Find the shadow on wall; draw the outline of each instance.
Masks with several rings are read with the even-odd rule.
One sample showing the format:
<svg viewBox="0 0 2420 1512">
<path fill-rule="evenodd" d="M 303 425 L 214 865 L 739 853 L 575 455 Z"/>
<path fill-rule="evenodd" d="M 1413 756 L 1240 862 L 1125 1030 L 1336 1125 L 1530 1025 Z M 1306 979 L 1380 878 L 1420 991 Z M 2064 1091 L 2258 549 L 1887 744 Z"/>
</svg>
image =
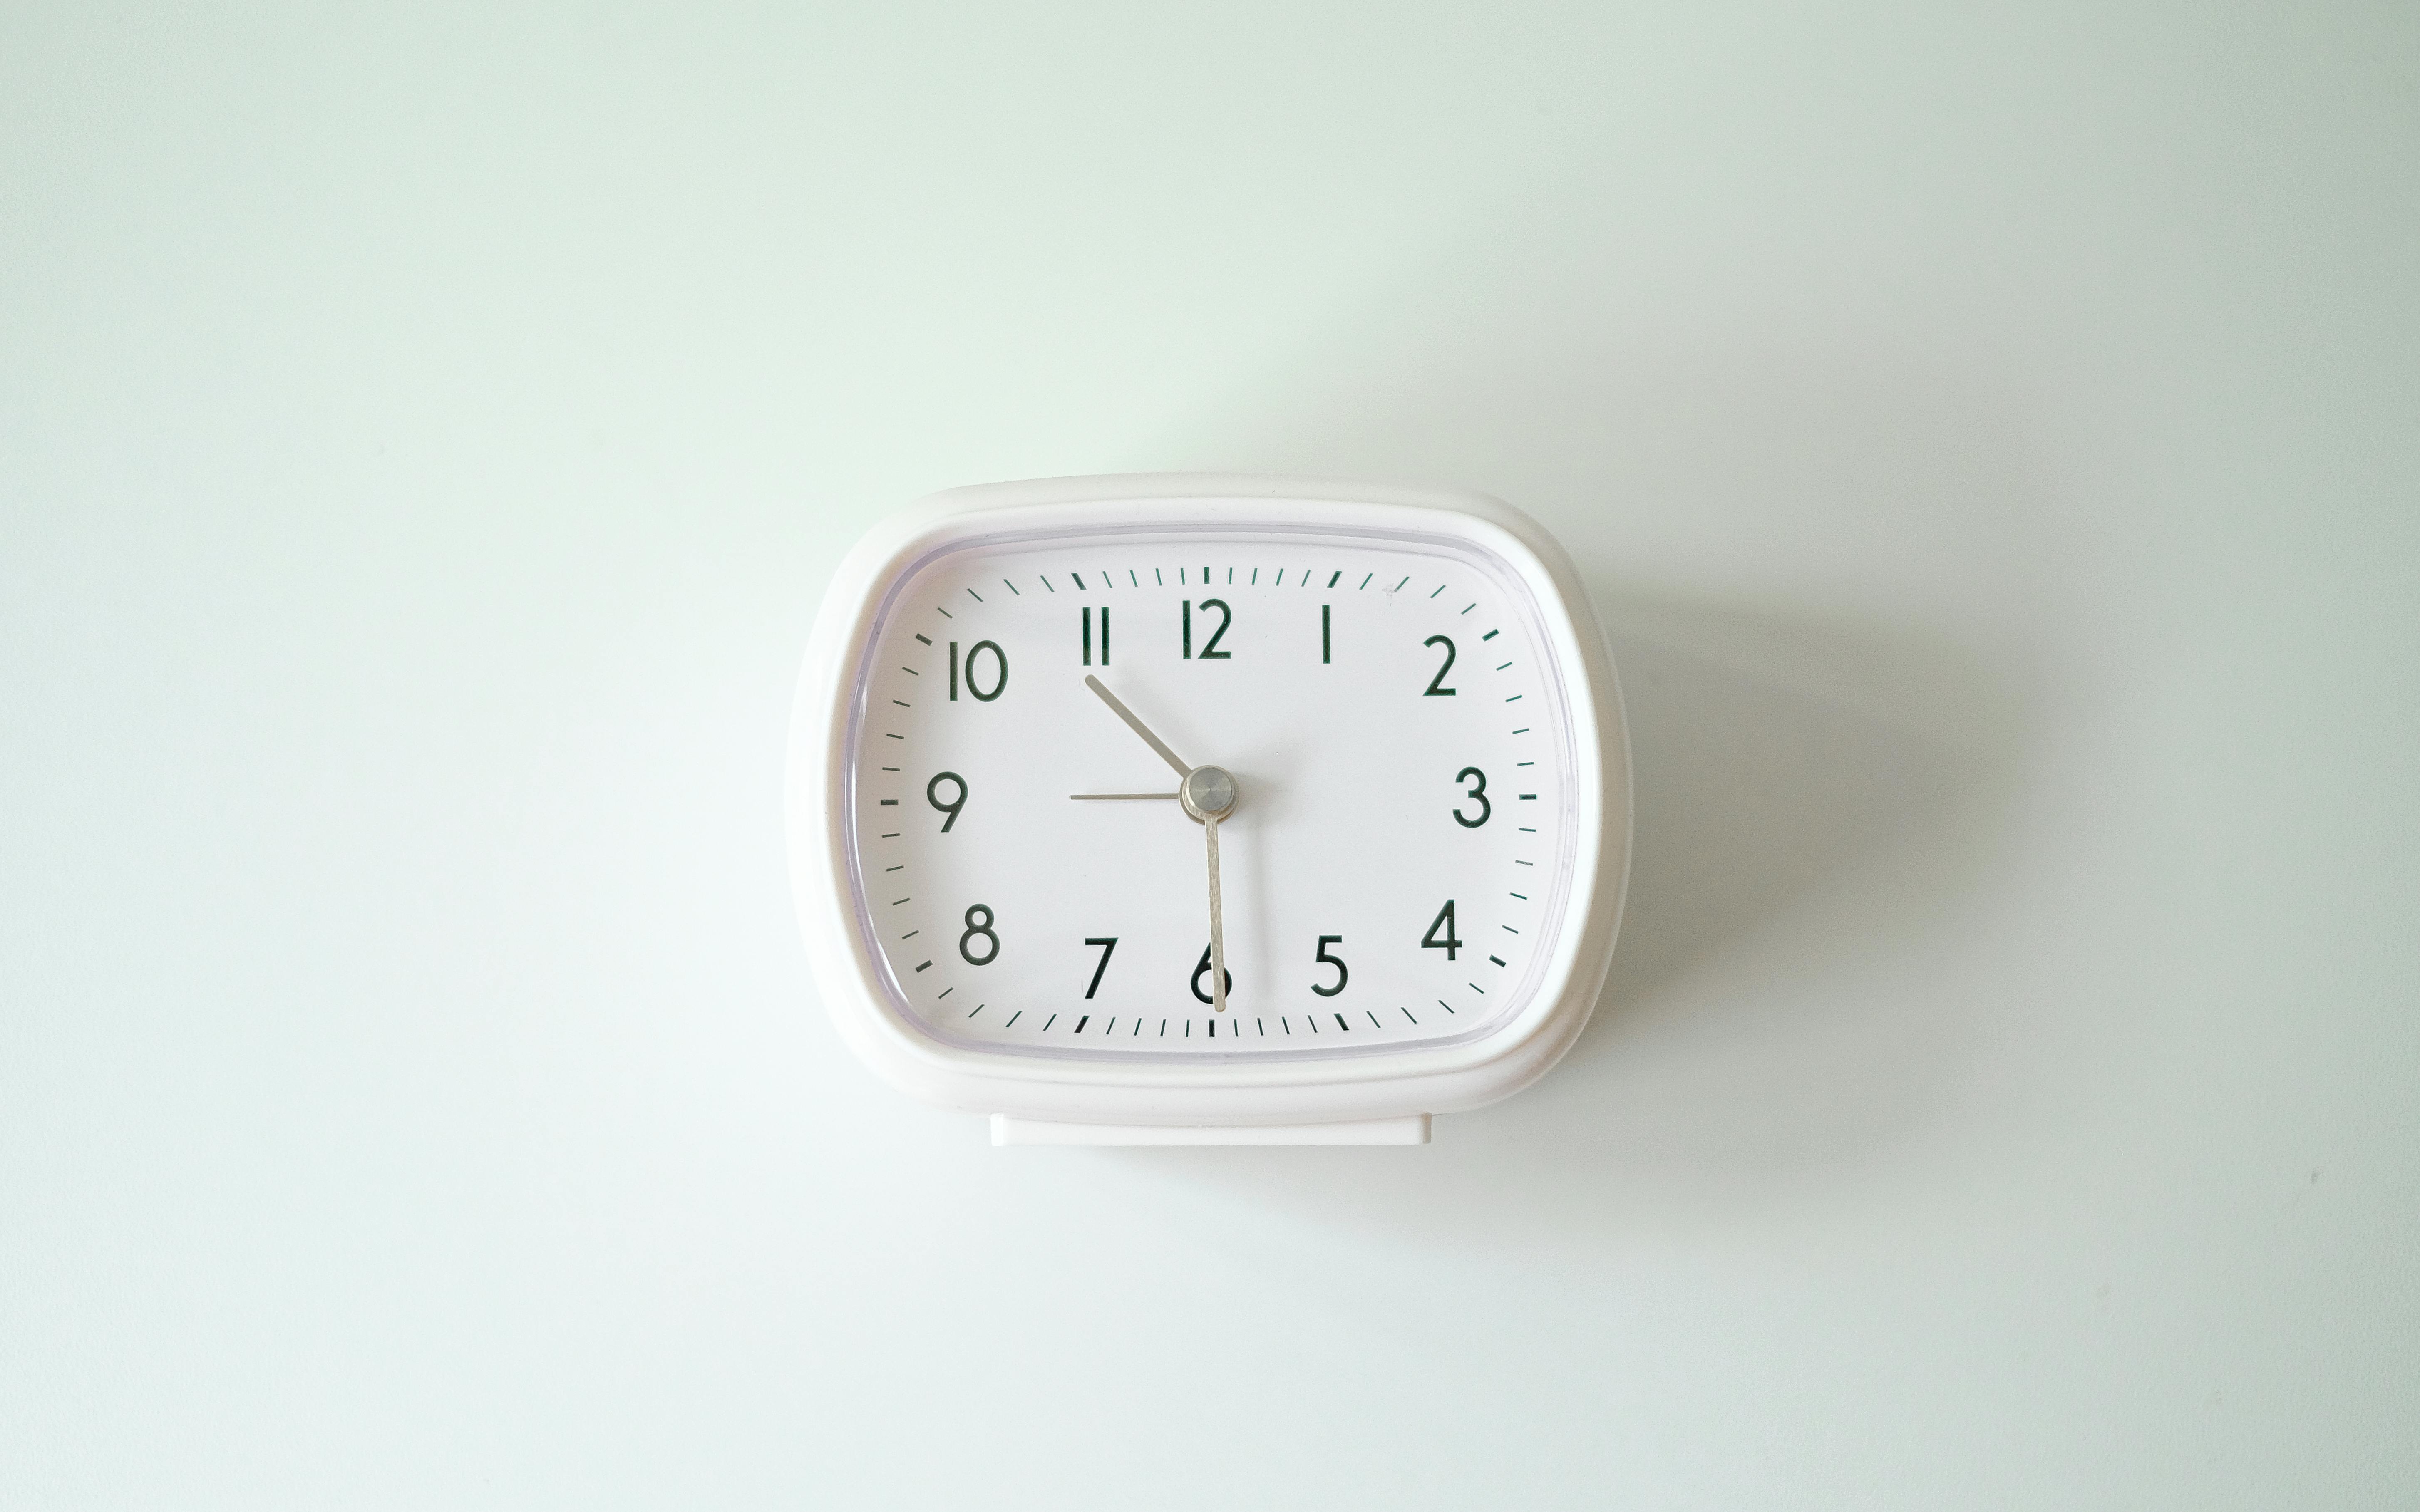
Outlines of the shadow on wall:
<svg viewBox="0 0 2420 1512">
<path fill-rule="evenodd" d="M 1237 1202 L 1474 1249 L 1568 1236 L 1773 1197 L 1922 1133 L 1975 1048 L 1982 1011 L 1912 981 L 1928 938 L 1974 907 L 2001 845 L 2020 746 L 2017 704 L 2002 677 L 1949 647 L 1881 631 L 1597 588 L 1629 705 L 1637 799 L 1634 865 L 1626 917 L 1608 982 L 1587 1033 L 1547 1078 L 1506 1103 L 1441 1119 L 1429 1150 L 1119 1151 L 1101 1155 L 1233 1190 Z"/>
<path fill-rule="evenodd" d="M 1102 1151 L 1147 1179 L 1217 1189 L 1234 1206 L 1383 1232 L 1440 1249 L 1544 1245 L 1803 1198 L 1806 1189 L 1927 1135 L 1980 1053 L 1999 1001 L 1948 977 L 1944 941 L 1983 911 L 2011 835 L 2030 734 L 2029 671 L 1914 627 L 1672 593 L 1590 574 L 1623 684 L 1634 747 L 1637 818 L 1631 894 L 1611 975 L 1587 1034 L 1539 1085 L 1495 1107 L 1442 1119 L 1429 1150 Z M 1858 383 L 1826 359 L 1827 382 L 1771 360 L 1650 387 L 1636 370 L 1474 386 L 1459 451 L 1436 405 L 1349 418 L 1314 451 L 1284 445 L 1249 460 L 1270 470 L 1491 478 L 1564 501 L 1565 539 L 1589 573 L 1612 548 L 1591 497 L 1758 516 L 1761 501 L 1780 500 L 1888 538 L 1896 526 L 1949 531 L 1956 556 L 1994 550 L 1987 532 L 2026 517 L 2021 470 L 1994 407 L 1922 372 L 1869 363 Z M 1566 409 L 1575 393 L 1592 395 L 1599 414 L 1655 412 L 1652 434 L 1610 439 Z M 1561 458 L 1577 475 L 1535 477 L 1540 456 Z"/>
</svg>

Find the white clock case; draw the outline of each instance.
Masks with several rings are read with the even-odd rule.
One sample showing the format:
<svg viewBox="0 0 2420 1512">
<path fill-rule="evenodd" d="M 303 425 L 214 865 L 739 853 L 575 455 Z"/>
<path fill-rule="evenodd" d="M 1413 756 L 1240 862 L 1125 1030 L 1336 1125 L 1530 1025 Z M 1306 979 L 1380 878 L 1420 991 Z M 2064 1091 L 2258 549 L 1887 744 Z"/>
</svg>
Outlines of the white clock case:
<svg viewBox="0 0 2420 1512">
<path fill-rule="evenodd" d="M 1632 821 L 1627 732 L 1613 663 L 1576 570 L 1550 534 L 1509 504 L 1476 492 L 1278 476 L 1141 474 L 1026 481 L 953 489 L 930 497 L 875 526 L 838 567 L 810 637 L 794 707 L 787 787 L 788 839 L 797 905 L 813 971 L 839 1034 L 877 1074 L 910 1094 L 941 1106 L 991 1114 L 998 1143 L 1425 1143 L 1429 1114 L 1473 1109 L 1517 1092 L 1549 1071 L 1585 1027 L 1611 961 L 1627 879 Z M 911 565 L 958 540 L 1030 532 L 1249 527 L 1257 524 L 1444 538 L 1489 551 L 1521 579 L 1536 601 L 1569 698 L 1577 797 L 1576 849 L 1559 939 L 1535 995 L 1476 1041 L 1321 1061 L 1136 1064 L 988 1053 L 941 1043 L 904 1018 L 888 998 L 852 903 L 845 828 L 850 718 L 857 681 L 886 591 Z"/>
</svg>

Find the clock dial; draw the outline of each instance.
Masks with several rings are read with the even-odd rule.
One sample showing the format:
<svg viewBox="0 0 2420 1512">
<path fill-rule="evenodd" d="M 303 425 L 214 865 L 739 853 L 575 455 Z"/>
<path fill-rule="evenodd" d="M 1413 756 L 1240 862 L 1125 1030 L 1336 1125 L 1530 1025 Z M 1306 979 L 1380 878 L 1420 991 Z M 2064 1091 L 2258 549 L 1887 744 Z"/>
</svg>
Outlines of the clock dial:
<svg viewBox="0 0 2420 1512">
<path fill-rule="evenodd" d="M 1127 1057 L 1314 1057 L 1397 1051 L 1480 1034 L 1528 1002 L 1552 953 L 1573 866 L 1575 795 L 1566 697 L 1534 601 L 1510 568 L 1467 545 L 1323 533 L 1193 530 L 980 541 L 928 558 L 899 583 L 880 610 L 859 677 L 850 737 L 849 835 L 859 920 L 898 1010 L 937 1039 L 997 1053 Z M 1234 803 L 1216 833 L 1228 993 L 1220 1012 L 1212 979 L 1208 836 L 1176 798 L 1180 773 L 1089 686 L 1093 677 L 1183 764 L 1233 773 Z"/>
</svg>

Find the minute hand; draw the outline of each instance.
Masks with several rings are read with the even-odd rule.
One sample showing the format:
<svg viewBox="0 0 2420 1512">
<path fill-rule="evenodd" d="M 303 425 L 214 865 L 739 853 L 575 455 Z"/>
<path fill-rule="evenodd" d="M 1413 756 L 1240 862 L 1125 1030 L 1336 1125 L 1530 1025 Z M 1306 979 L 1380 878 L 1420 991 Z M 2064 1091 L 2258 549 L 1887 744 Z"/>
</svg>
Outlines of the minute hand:
<svg viewBox="0 0 2420 1512">
<path fill-rule="evenodd" d="M 1220 822 L 1233 812 L 1238 793 L 1232 774 L 1218 766 L 1192 767 L 1183 761 L 1095 677 L 1088 674 L 1084 682 L 1181 777 L 1177 796 L 1187 813 L 1205 826 L 1214 1011 L 1222 1014 L 1226 1006 L 1226 976 L 1218 827 Z M 1079 795 L 1073 797 L 1130 795 Z"/>
<path fill-rule="evenodd" d="M 1214 814 L 1205 818 L 1204 825 L 1207 841 L 1208 883 L 1213 987 L 1215 1002 L 1214 1012 L 1223 1013 L 1226 1006 L 1226 973 L 1223 941 L 1221 887 L 1219 871 L 1218 817 Z"/>
<path fill-rule="evenodd" d="M 1220 766 L 1202 766 L 1188 773 L 1179 790 L 1180 800 L 1188 815 L 1202 823 L 1205 830 L 1211 941 L 1210 946 L 1215 1011 L 1222 1014 L 1226 1008 L 1226 978 L 1218 833 L 1220 822 L 1233 813 L 1238 795 L 1234 778 Z"/>
</svg>

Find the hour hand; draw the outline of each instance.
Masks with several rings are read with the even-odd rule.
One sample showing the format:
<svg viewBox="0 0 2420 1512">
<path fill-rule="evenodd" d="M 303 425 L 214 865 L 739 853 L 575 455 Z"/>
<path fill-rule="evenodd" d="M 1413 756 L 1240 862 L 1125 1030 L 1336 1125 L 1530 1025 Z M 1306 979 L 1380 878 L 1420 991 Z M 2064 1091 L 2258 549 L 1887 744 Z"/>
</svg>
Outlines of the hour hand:
<svg viewBox="0 0 2420 1512">
<path fill-rule="evenodd" d="M 1088 673 L 1083 681 L 1094 692 L 1182 778 L 1192 770 L 1125 705 L 1094 676 Z"/>
</svg>

